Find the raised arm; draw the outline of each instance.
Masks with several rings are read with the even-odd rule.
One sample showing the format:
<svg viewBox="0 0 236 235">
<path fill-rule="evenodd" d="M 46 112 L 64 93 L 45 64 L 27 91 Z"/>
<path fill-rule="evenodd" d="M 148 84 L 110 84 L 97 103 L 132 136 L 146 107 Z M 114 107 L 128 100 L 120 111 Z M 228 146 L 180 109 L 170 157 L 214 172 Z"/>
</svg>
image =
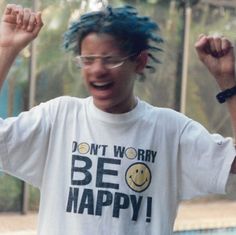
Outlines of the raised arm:
<svg viewBox="0 0 236 235">
<path fill-rule="evenodd" d="M 196 50 L 198 54 L 199 58 L 208 69 L 215 79 L 221 91 L 225 91 L 225 90 L 233 88 L 234 92 L 231 92 L 231 94 L 235 93 L 234 95 L 230 95 L 226 100 L 231 119 L 232 124 L 234 132 L 234 137 L 236 137 L 236 88 L 235 65 L 235 59 L 233 46 L 229 40 L 223 37 L 213 37 L 209 36 L 201 35 L 195 45 Z M 231 171 L 232 173 L 236 173 L 236 158 L 232 164 Z"/>
<path fill-rule="evenodd" d="M 10 68 L 19 52 L 25 47 L 34 39 L 36 38 L 39 32 L 43 25 L 40 12 L 36 13 L 31 11 L 31 9 L 27 8 L 22 8 L 21 6 L 13 4 L 6 5 L 6 7 L 1 20 L 0 27 L 0 89 L 7 75 Z"/>
</svg>

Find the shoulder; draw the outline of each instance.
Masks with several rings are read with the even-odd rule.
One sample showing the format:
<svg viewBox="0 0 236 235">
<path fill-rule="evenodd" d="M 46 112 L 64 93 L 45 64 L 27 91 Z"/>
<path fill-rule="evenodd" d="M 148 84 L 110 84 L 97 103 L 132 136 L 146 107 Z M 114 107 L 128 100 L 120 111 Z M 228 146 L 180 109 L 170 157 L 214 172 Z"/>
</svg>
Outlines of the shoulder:
<svg viewBox="0 0 236 235">
<path fill-rule="evenodd" d="M 183 114 L 169 108 L 157 107 L 145 102 L 141 101 L 143 104 L 143 108 L 145 115 L 143 115 L 143 119 L 144 118 L 146 122 L 151 123 L 156 126 L 159 130 L 163 130 L 165 132 L 177 132 L 180 134 L 191 121 L 192 123 L 192 119 L 189 118 Z"/>
<path fill-rule="evenodd" d="M 143 103 L 143 107 L 145 107 L 146 115 L 150 116 L 157 119 L 158 120 L 172 121 L 179 122 L 187 122 L 191 120 L 191 119 L 186 116 L 185 115 L 170 108 L 166 108 L 154 106 L 144 101 L 140 101 Z"/>
<path fill-rule="evenodd" d="M 39 106 L 45 107 L 49 107 L 51 109 L 55 109 L 53 110 L 59 109 L 63 109 L 73 107 L 79 108 L 87 104 L 89 98 L 81 98 L 66 96 L 62 96 L 50 100 L 46 102 L 40 104 Z"/>
<path fill-rule="evenodd" d="M 51 120 L 64 116 L 72 115 L 79 112 L 88 104 L 90 97 L 86 98 L 79 98 L 67 96 L 62 96 L 54 99 L 52 99 L 46 102 L 41 103 L 30 110 L 30 113 L 41 113 L 46 116 Z"/>
<path fill-rule="evenodd" d="M 90 98 L 80 98 L 68 96 L 61 96 L 50 100 L 45 103 L 54 105 L 58 104 L 59 105 L 63 105 L 78 104 L 76 105 L 86 103 L 86 100 Z"/>
</svg>

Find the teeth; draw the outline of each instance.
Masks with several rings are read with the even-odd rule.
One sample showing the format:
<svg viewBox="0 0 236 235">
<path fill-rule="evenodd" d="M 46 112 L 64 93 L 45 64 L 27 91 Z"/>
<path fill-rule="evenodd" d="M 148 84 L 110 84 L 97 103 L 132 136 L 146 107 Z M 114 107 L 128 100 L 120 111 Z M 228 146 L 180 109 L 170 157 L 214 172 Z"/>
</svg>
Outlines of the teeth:
<svg viewBox="0 0 236 235">
<path fill-rule="evenodd" d="M 94 82 L 93 85 L 100 87 L 105 86 L 110 84 L 110 82 Z"/>
</svg>

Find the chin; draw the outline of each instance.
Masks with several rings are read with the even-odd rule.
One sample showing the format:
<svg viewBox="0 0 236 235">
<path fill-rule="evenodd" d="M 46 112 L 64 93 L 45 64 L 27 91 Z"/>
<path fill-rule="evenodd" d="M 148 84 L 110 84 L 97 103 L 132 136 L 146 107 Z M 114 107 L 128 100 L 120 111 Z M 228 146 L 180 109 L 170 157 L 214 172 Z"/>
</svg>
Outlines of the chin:
<svg viewBox="0 0 236 235">
<path fill-rule="evenodd" d="M 102 110 L 107 112 L 107 111 L 112 109 L 115 105 L 114 102 L 108 99 L 100 99 L 94 98 L 94 103 L 96 107 Z"/>
<path fill-rule="evenodd" d="M 100 99 L 94 98 L 94 103 L 96 107 L 105 112 L 112 113 L 122 113 L 126 112 L 126 107 L 121 103 L 123 102 L 116 101 L 118 100 L 106 99 Z"/>
</svg>

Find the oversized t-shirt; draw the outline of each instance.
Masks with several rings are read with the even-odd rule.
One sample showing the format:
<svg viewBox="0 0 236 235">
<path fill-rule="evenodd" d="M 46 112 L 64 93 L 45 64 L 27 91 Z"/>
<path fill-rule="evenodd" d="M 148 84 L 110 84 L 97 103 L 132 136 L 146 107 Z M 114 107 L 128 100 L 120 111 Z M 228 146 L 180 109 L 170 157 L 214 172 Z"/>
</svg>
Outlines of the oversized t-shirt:
<svg viewBox="0 0 236 235">
<path fill-rule="evenodd" d="M 122 114 L 114 114 L 106 113 L 96 108 L 91 97 L 84 99 L 61 97 L 39 105 L 28 112 L 20 114 L 17 118 L 0 119 L 0 166 L 4 171 L 21 179 L 39 188 L 41 193 L 38 229 L 38 235 L 171 235 L 178 205 L 181 200 L 212 193 L 224 193 L 230 167 L 235 155 L 235 150 L 231 139 L 214 134 L 209 134 L 201 125 L 185 116 L 170 109 L 154 107 L 139 99 L 137 106 L 132 111 Z"/>
</svg>

